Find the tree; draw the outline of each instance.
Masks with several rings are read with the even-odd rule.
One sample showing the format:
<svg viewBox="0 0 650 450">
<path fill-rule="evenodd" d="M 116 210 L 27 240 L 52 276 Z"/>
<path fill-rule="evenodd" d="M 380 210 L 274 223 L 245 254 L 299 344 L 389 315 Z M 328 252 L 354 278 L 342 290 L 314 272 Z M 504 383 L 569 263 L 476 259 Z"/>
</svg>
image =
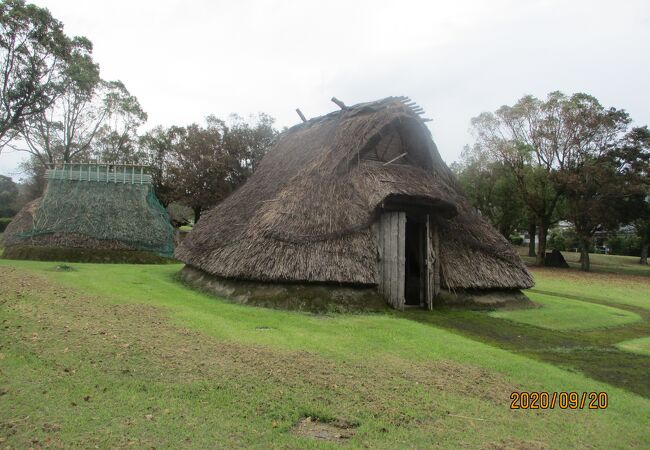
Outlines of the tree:
<svg viewBox="0 0 650 450">
<path fill-rule="evenodd" d="M 507 167 L 514 177 L 519 194 L 529 214 L 534 220 L 538 237 L 538 249 L 536 263 L 543 266 L 546 248 L 546 236 L 561 195 L 555 188 L 550 178 L 550 174 L 556 163 L 553 152 L 548 150 L 548 144 L 537 136 L 542 133 L 538 128 L 543 119 L 544 113 L 543 103 L 532 96 L 522 98 L 513 107 L 503 106 L 494 113 L 484 113 L 472 119 L 472 125 L 477 134 L 477 143 Z M 530 240 L 534 241 L 533 235 Z"/>
<path fill-rule="evenodd" d="M 81 83 L 71 84 L 64 94 L 46 111 L 29 119 L 21 132 L 25 146 L 11 145 L 14 149 L 28 152 L 44 165 L 61 162 L 65 163 L 88 160 L 92 157 L 116 163 L 133 163 L 138 161 L 135 131 L 146 118 L 136 98 L 129 93 L 121 82 L 106 82 L 100 79 L 95 65 L 89 65 Z"/>
<path fill-rule="evenodd" d="M 633 130 L 621 140 L 621 134 L 625 131 L 630 120 L 626 112 L 612 108 L 604 109 L 595 98 L 582 94 L 577 94 L 562 105 L 565 123 L 575 130 L 575 140 L 564 149 L 565 154 L 560 167 L 553 175 L 556 184 L 566 200 L 568 218 L 573 224 L 580 241 L 581 255 L 581 270 L 590 271 L 589 251 L 594 233 L 601 228 L 609 229 L 617 227 L 626 219 L 620 206 L 625 198 L 645 192 L 645 182 L 639 170 L 643 165 L 644 154 L 640 146 L 631 144 L 637 133 Z"/>
<path fill-rule="evenodd" d="M 138 147 L 140 149 L 139 154 L 142 159 L 138 162 L 149 166 L 151 173 L 155 190 L 158 198 L 165 207 L 178 198 L 178 195 L 171 169 L 174 163 L 173 152 L 185 132 L 185 128 L 174 126 L 166 129 L 160 126 L 157 126 L 139 138 Z"/>
<path fill-rule="evenodd" d="M 208 116 L 205 127 L 195 124 L 190 125 L 182 130 L 177 141 L 172 150 L 173 161 L 169 171 L 174 184 L 177 198 L 183 204 L 193 209 L 195 222 L 198 222 L 202 211 L 218 203 L 230 193 L 230 186 L 227 180 L 229 157 L 224 150 L 223 143 L 223 137 L 225 130 L 225 123 L 213 116 Z"/>
<path fill-rule="evenodd" d="M 586 157 L 577 169 L 559 174 L 565 181 L 566 185 L 563 190 L 566 198 L 568 217 L 573 224 L 579 240 L 581 270 L 590 271 L 589 250 L 592 246 L 592 239 L 594 234 L 601 229 L 616 229 L 622 221 L 619 206 L 624 197 L 633 193 L 636 183 L 625 180 L 630 178 L 617 170 L 616 164 L 610 155 L 599 157 Z"/>
<path fill-rule="evenodd" d="M 104 99 L 104 109 L 107 114 L 102 126 L 98 129 L 93 148 L 93 155 L 96 159 L 109 163 L 134 164 L 139 162 L 145 157 L 138 145 L 137 129 L 147 121 L 147 115 L 141 107 L 136 97 L 132 96 L 121 81 L 113 81 L 106 83 Z"/>
<path fill-rule="evenodd" d="M 20 168 L 25 177 L 21 182 L 21 202 L 25 204 L 41 196 L 42 196 L 47 184 L 47 181 L 45 177 L 46 167 L 39 160 L 32 156 L 20 163 Z"/>
<path fill-rule="evenodd" d="M 97 92 L 102 83 L 99 74 L 99 66 L 92 61 L 92 44 L 87 40 L 83 48 L 77 49 L 72 57 L 75 62 L 74 70 L 69 71 L 65 88 L 59 97 L 44 110 L 26 119 L 20 132 L 20 142 L 10 145 L 14 150 L 27 152 L 44 166 L 57 162 L 73 162 L 77 159 L 87 157 L 89 153 L 89 147 L 105 114 L 101 110 L 101 101 L 97 100 Z"/>
<path fill-rule="evenodd" d="M 2 89 L 0 103 L 0 150 L 20 132 L 26 120 L 47 110 L 62 93 L 69 81 L 68 73 L 75 70 L 72 56 L 77 48 L 85 46 L 86 40 L 82 38 L 69 39 L 63 31 L 63 24 L 52 17 L 48 10 L 32 5 L 26 5 L 24 0 L 6 0 L 0 3 L 0 65 Z"/>
<path fill-rule="evenodd" d="M 637 220 L 634 224 L 638 235 L 641 240 L 641 251 L 639 263 L 643 265 L 648 265 L 648 260 L 650 244 L 650 213 L 645 218 L 641 218 Z"/>
<path fill-rule="evenodd" d="M 29 178 L 29 192 L 41 194 L 45 186 L 45 169 L 52 163 L 86 162 L 92 157 L 110 163 L 146 163 L 146 158 L 138 146 L 135 130 L 146 116 L 135 97 L 131 96 L 121 82 L 105 82 L 99 79 L 95 64 L 88 60 L 87 71 L 84 75 L 83 82 L 70 85 L 67 92 L 62 95 L 50 109 L 29 119 L 21 132 L 23 140 L 10 144 L 13 149 L 26 152 L 31 156 L 22 164 L 22 168 Z"/>
<path fill-rule="evenodd" d="M 16 207 L 16 203 L 18 199 L 19 193 L 18 187 L 11 178 L 0 174 L 0 218 L 5 217 L 13 217 L 17 212 Z"/>
<path fill-rule="evenodd" d="M 478 144 L 504 163 L 514 175 L 522 200 L 536 221 L 538 238 L 537 265 L 543 265 L 546 248 L 546 239 L 549 228 L 555 217 L 568 184 L 558 174 L 577 168 L 581 161 L 586 161 L 579 155 L 589 155 L 611 144 L 629 124 L 629 118 L 624 111 L 603 108 L 594 97 L 579 93 L 569 97 L 559 92 L 551 92 L 544 102 L 532 96 L 525 96 L 512 106 L 503 106 L 494 113 L 483 113 L 472 120 Z"/>
<path fill-rule="evenodd" d="M 519 197 L 515 180 L 511 172 L 506 168 L 502 162 L 494 160 L 488 153 L 482 150 L 480 146 L 476 145 L 472 147 L 466 146 L 461 155 L 461 162 L 451 165 L 471 204 L 481 212 L 500 232 L 503 236 L 509 239 L 515 229 L 524 223 L 525 211 L 524 206 Z"/>
<path fill-rule="evenodd" d="M 248 178 L 277 136 L 277 131 L 272 127 L 273 119 L 265 114 L 259 114 L 254 122 L 245 122 L 240 116 L 232 115 L 230 124 L 213 116 L 207 117 L 205 126 L 194 124 L 185 127 L 155 128 L 141 138 L 140 142 L 145 154 L 145 159 L 151 167 L 157 193 L 164 205 L 175 201 L 193 209 L 195 224 L 199 219 L 202 212 L 217 204 L 238 187 Z"/>
<path fill-rule="evenodd" d="M 234 189 L 244 182 L 256 169 L 259 162 L 276 140 L 278 133 L 273 127 L 274 119 L 265 113 L 261 113 L 254 117 L 250 117 L 251 121 L 247 122 L 241 117 L 235 114 L 230 116 L 230 121 L 225 129 L 224 140 L 224 148 L 231 157 L 233 162 L 229 176 L 229 182 Z"/>
<path fill-rule="evenodd" d="M 648 265 L 648 256 L 650 244 L 650 164 L 648 160 L 650 157 L 650 130 L 646 127 L 640 128 L 635 128 L 627 135 L 619 150 L 629 159 L 635 160 L 636 165 L 630 165 L 627 169 L 636 173 L 638 178 L 637 182 L 646 183 L 638 187 L 636 195 L 631 195 L 619 204 L 619 208 L 624 210 L 625 216 L 631 220 L 641 244 L 639 264 Z"/>
<path fill-rule="evenodd" d="M 189 225 L 194 218 L 194 213 L 192 209 L 178 203 L 173 202 L 169 204 L 166 208 L 170 218 L 170 221 L 175 228 L 186 225 Z"/>
</svg>

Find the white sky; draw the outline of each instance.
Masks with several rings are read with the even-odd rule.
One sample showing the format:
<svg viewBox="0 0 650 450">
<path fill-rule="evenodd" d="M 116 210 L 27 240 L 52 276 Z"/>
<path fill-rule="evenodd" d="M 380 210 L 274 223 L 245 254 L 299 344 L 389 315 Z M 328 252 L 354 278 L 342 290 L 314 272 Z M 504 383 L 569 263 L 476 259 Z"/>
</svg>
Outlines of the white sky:
<svg viewBox="0 0 650 450">
<path fill-rule="evenodd" d="M 262 111 L 276 117 L 278 127 L 290 126 L 300 121 L 294 110 L 299 106 L 308 118 L 338 109 L 329 99 L 334 95 L 349 105 L 393 95 L 406 95 L 419 103 L 433 120 L 429 125 L 444 159 L 449 163 L 457 159 L 464 144 L 473 141 L 468 131 L 470 117 L 513 103 L 525 93 L 543 97 L 550 91 L 585 92 L 596 96 L 604 105 L 627 109 L 638 125 L 650 124 L 650 2 L 646 0 L 563 0 L 354 1 L 350 0 L 241 1 L 33 0 L 63 22 L 68 35 L 86 35 L 94 44 L 94 56 L 105 79 L 120 79 L 139 100 L 150 118 L 143 131 L 156 125 L 186 125 L 213 114 L 224 118 L 233 111 L 243 116 Z M 4 150 L 0 157 L 0 173 L 15 175 L 17 163 L 25 156 Z"/>
</svg>

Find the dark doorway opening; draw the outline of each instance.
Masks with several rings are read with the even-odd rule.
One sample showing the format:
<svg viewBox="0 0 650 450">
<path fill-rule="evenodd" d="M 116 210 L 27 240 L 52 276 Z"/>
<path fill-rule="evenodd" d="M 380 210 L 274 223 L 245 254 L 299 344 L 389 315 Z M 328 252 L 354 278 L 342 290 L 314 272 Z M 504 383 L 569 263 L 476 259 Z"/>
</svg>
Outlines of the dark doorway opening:
<svg viewBox="0 0 650 450">
<path fill-rule="evenodd" d="M 406 221 L 405 238 L 405 306 L 422 306 L 424 263 L 425 246 L 424 239 L 423 224 L 414 217 L 407 215 Z"/>
</svg>

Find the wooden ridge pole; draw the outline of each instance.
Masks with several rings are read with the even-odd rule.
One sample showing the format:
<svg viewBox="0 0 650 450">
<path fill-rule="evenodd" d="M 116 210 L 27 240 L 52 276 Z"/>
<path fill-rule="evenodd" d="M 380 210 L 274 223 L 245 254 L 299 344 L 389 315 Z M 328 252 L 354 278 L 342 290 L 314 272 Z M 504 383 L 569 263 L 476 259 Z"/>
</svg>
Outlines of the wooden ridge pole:
<svg viewBox="0 0 650 450">
<path fill-rule="evenodd" d="M 296 108 L 296 111 L 299 116 L 303 122 L 307 122 L 307 120 L 306 118 L 299 108 Z"/>
<path fill-rule="evenodd" d="M 341 101 L 335 97 L 332 97 L 331 100 L 333 102 L 343 110 L 347 110 L 347 106 Z"/>
</svg>

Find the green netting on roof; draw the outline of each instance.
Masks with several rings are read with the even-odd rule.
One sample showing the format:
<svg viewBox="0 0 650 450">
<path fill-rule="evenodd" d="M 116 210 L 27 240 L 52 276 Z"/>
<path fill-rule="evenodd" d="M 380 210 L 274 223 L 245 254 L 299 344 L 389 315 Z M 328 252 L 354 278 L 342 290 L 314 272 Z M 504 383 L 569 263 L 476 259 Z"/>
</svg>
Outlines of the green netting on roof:
<svg viewBox="0 0 650 450">
<path fill-rule="evenodd" d="M 55 234 L 75 234 L 102 241 L 117 241 L 133 249 L 150 251 L 165 256 L 171 256 L 173 252 L 173 230 L 166 211 L 157 199 L 150 184 L 110 183 L 91 181 L 78 181 L 50 179 L 45 194 L 34 216 L 33 227 L 28 231 L 19 234 L 24 239 L 32 237 Z"/>
</svg>

